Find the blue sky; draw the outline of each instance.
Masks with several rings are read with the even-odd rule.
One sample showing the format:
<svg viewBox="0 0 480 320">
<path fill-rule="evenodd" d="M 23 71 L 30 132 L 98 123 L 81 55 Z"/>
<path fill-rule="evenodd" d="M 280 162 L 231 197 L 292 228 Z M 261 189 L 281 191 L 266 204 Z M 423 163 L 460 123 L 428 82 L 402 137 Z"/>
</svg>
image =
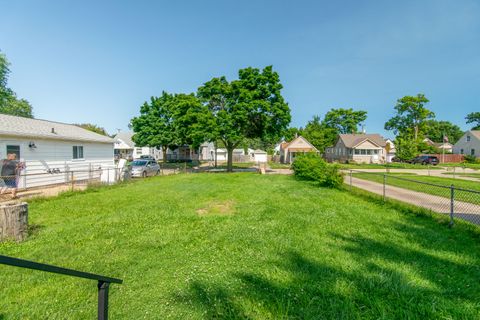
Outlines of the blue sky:
<svg viewBox="0 0 480 320">
<path fill-rule="evenodd" d="M 127 128 L 130 119 L 138 114 L 140 105 L 152 95 L 159 95 L 163 89 L 170 92 L 192 92 L 212 77 L 224 75 L 231 79 L 236 77 L 238 69 L 249 66 L 260 67 L 271 65 L 279 72 L 284 88 L 283 93 L 292 110 L 292 126 L 302 126 L 316 114 L 323 116 L 331 107 L 356 108 L 368 111 L 367 131 L 393 135 L 382 130 L 384 123 L 392 114 L 396 99 L 406 95 L 425 94 L 431 101 L 429 106 L 440 120 L 449 120 L 468 130 L 463 118 L 467 113 L 480 110 L 480 1 L 222 1 L 18 1 L 0 0 L 2 11 L 0 21 L 0 48 L 12 64 L 9 84 L 19 95 L 33 103 L 35 117 L 65 122 L 91 122 L 104 127 L 110 132 Z"/>
</svg>

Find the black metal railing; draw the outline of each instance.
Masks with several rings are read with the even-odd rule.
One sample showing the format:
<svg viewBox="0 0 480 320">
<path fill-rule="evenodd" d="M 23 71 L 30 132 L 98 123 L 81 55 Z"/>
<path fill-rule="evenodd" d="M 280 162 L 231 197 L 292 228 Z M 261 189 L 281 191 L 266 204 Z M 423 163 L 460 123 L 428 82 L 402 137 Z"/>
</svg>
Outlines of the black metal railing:
<svg viewBox="0 0 480 320">
<path fill-rule="evenodd" d="M 123 280 L 85 272 L 60 267 L 16 258 L 0 255 L 0 264 L 48 272 L 76 277 L 98 281 L 98 320 L 104 320 L 108 319 L 108 299 L 109 285 L 112 283 L 122 284 Z"/>
</svg>

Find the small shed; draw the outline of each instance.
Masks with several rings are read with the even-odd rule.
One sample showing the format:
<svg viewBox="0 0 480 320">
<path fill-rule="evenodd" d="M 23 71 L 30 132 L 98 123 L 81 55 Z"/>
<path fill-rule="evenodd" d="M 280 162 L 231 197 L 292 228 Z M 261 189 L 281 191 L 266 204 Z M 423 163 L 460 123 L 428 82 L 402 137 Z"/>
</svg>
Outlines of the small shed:
<svg viewBox="0 0 480 320">
<path fill-rule="evenodd" d="M 252 156 L 253 154 L 253 159 L 255 162 L 259 162 L 263 163 L 267 162 L 267 152 L 259 149 L 257 149 L 253 151 Z"/>
</svg>

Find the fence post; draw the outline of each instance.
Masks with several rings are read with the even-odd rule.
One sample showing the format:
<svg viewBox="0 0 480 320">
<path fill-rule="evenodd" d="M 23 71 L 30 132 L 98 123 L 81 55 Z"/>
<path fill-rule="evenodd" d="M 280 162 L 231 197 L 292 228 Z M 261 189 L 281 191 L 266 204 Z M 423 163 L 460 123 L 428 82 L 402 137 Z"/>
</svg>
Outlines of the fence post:
<svg viewBox="0 0 480 320">
<path fill-rule="evenodd" d="M 453 170 L 453 179 L 455 179 L 455 169 L 456 171 L 455 167 L 456 168 L 454 165 Z"/>
<path fill-rule="evenodd" d="M 108 318 L 108 298 L 109 284 L 108 282 L 98 281 L 98 319 L 101 320 L 107 320 Z"/>
<path fill-rule="evenodd" d="M 349 174 L 350 182 L 350 191 L 352 188 L 352 171 L 351 169 Z"/>
<path fill-rule="evenodd" d="M 386 199 L 386 182 L 387 176 L 385 173 L 383 176 L 383 199 L 384 203 Z"/>
<path fill-rule="evenodd" d="M 69 172 L 71 173 L 71 178 L 70 176 L 71 184 L 71 191 L 75 190 L 74 189 L 74 173 L 73 171 Z"/>
<path fill-rule="evenodd" d="M 184 172 L 186 175 L 187 171 L 187 164 L 185 160 L 184 165 Z"/>
<path fill-rule="evenodd" d="M 454 223 L 454 199 L 455 189 L 453 183 L 450 187 L 450 220 L 449 227 L 453 227 Z"/>
</svg>

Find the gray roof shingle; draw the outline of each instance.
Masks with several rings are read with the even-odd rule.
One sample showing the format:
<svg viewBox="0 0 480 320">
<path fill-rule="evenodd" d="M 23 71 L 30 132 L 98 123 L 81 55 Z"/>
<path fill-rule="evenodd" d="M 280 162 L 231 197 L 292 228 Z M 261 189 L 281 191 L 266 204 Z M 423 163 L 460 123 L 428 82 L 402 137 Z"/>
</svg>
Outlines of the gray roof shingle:
<svg viewBox="0 0 480 320">
<path fill-rule="evenodd" d="M 379 134 L 365 134 L 361 133 L 363 134 L 340 134 L 339 137 L 347 148 L 352 148 L 356 146 L 367 139 L 382 147 L 385 147 L 386 143 L 384 138 Z"/>
<path fill-rule="evenodd" d="M 1 114 L 0 115 L 0 135 L 20 137 L 38 138 L 60 140 L 77 141 L 107 143 L 112 143 L 115 141 L 110 138 L 79 127 L 75 125 L 38 119 L 34 119 Z"/>
</svg>

